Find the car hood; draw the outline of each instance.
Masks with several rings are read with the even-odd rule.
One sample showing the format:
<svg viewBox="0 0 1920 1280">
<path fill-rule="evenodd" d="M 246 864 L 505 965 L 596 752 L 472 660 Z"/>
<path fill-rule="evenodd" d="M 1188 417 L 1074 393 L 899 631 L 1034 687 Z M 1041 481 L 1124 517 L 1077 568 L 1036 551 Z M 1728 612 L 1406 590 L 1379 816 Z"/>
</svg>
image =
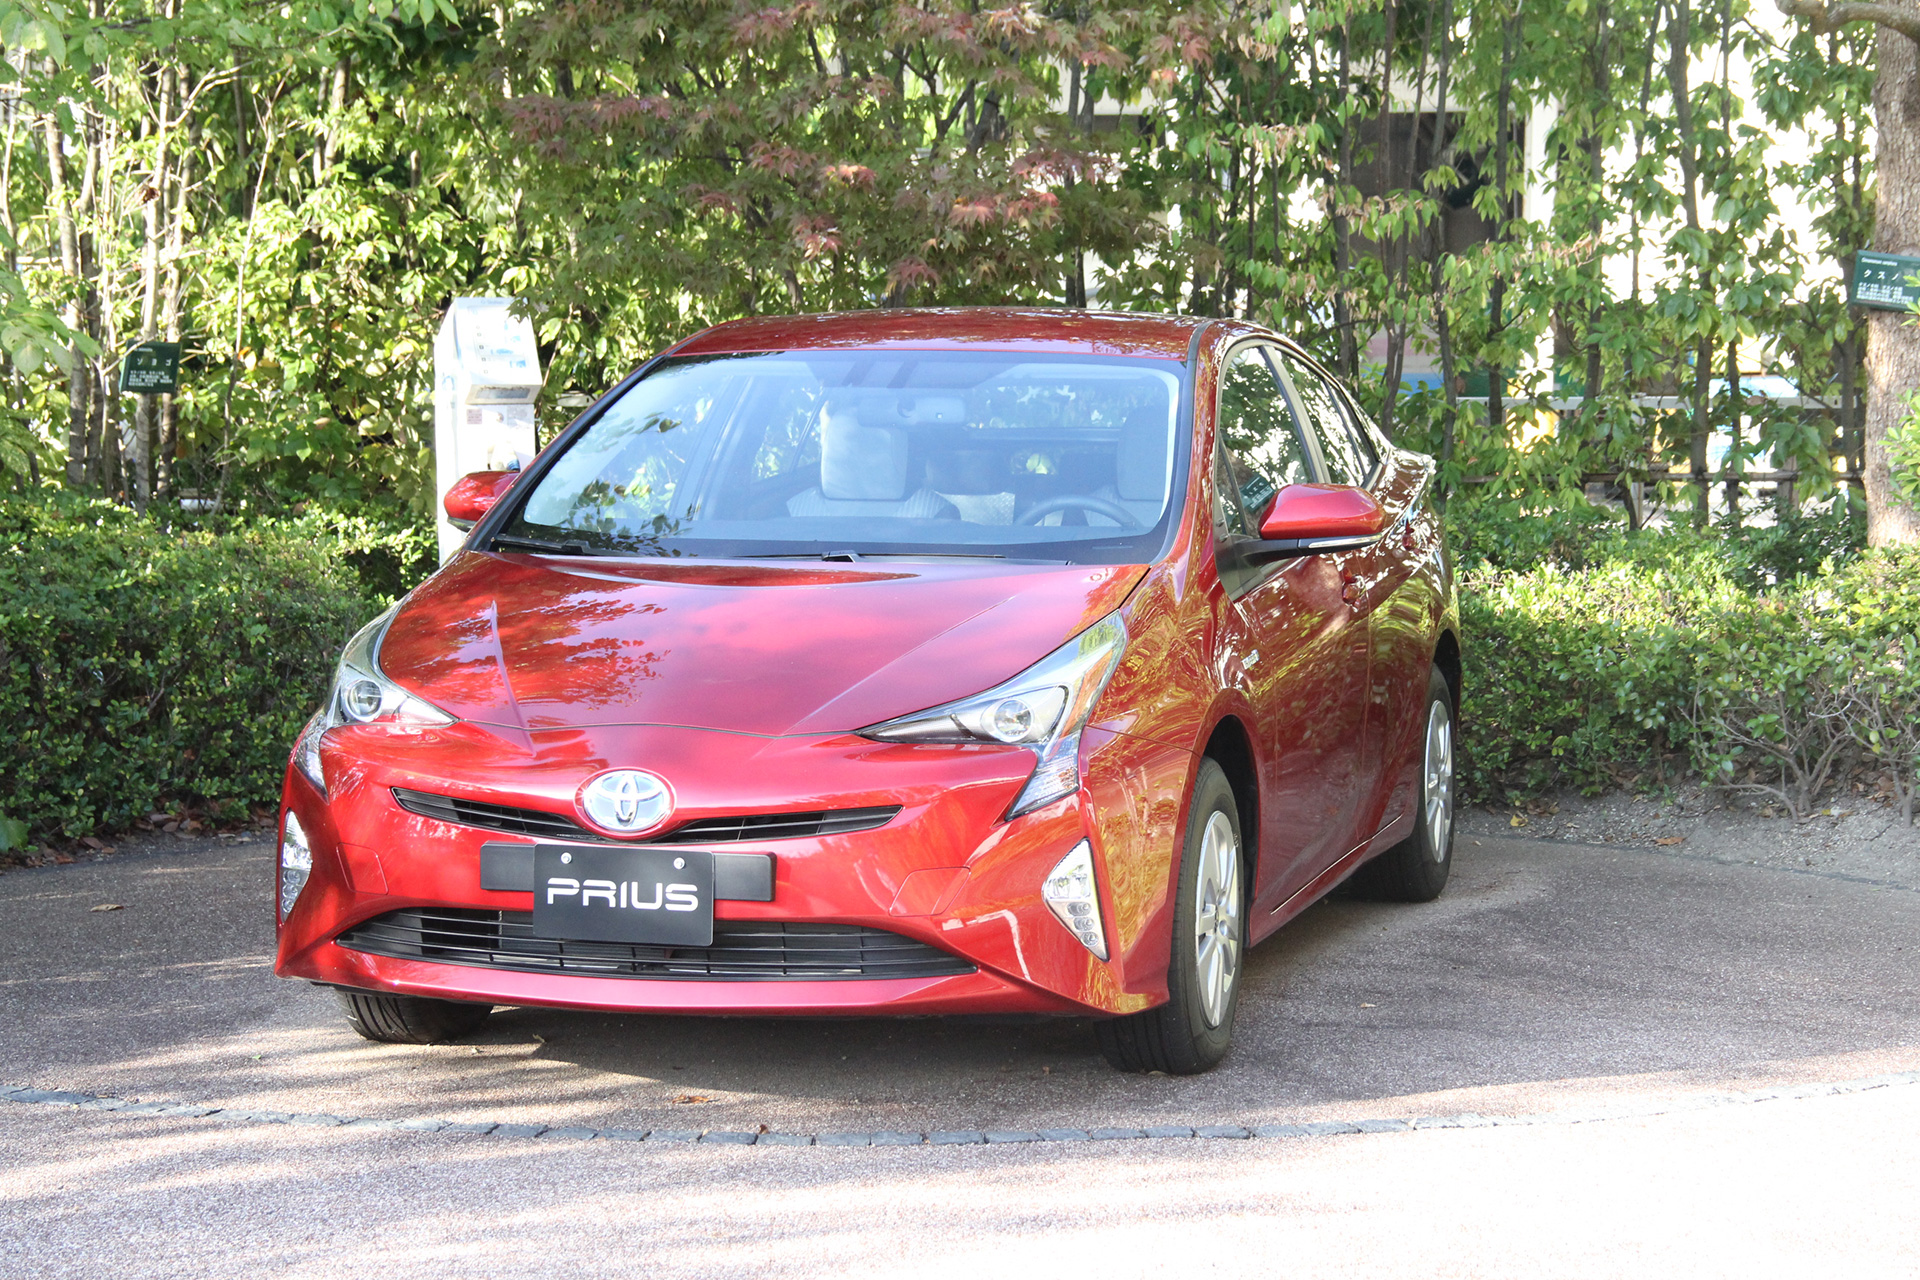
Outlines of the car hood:
<svg viewBox="0 0 1920 1280">
<path fill-rule="evenodd" d="M 387 677 L 462 720 L 531 731 L 606 724 L 676 725 L 763 735 L 843 732 L 985 690 L 1014 675 L 1123 602 L 1145 572 L 1144 566 L 1027 566 L 966 561 L 788 565 L 556 558 L 464 552 L 404 601 L 378 651 Z"/>
</svg>

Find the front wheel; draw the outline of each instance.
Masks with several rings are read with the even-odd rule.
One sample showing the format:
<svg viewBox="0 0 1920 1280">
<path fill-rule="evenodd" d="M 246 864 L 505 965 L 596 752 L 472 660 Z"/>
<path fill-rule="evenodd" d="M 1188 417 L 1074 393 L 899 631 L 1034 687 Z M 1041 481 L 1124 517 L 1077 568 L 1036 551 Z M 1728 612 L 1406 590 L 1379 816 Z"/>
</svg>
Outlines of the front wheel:
<svg viewBox="0 0 1920 1280">
<path fill-rule="evenodd" d="M 1350 886 L 1358 896 L 1388 901 L 1427 902 L 1438 898 L 1449 879 L 1453 838 L 1455 772 L 1455 721 L 1451 690 L 1442 673 L 1436 668 L 1431 670 L 1422 727 L 1421 785 L 1414 829 L 1409 837 L 1363 866 L 1354 876 Z"/>
<path fill-rule="evenodd" d="M 403 1044 L 437 1044 L 459 1039 L 478 1031 L 490 1017 L 492 1005 L 449 1001 L 338 988 L 336 994 L 352 1028 L 362 1037 L 377 1042 Z"/>
<path fill-rule="evenodd" d="M 1230 1046 L 1245 951 L 1247 903 L 1239 815 L 1231 786 L 1219 764 L 1206 758 L 1199 769 L 1183 848 L 1174 916 L 1174 947 L 1169 972 L 1169 1001 L 1158 1007 L 1096 1024 L 1102 1053 L 1116 1069 L 1133 1072 L 1157 1071 L 1178 1075 L 1199 1074 L 1219 1064 Z"/>
</svg>

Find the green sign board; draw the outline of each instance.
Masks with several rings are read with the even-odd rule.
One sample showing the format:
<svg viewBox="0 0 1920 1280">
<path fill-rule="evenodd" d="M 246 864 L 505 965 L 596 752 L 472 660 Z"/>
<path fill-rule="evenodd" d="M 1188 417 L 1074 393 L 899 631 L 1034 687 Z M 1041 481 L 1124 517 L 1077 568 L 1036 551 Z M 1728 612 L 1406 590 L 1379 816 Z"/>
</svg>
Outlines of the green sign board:
<svg viewBox="0 0 1920 1280">
<path fill-rule="evenodd" d="M 179 342 L 145 341 L 130 348 L 121 362 L 120 392 L 125 393 L 154 394 L 177 392 L 181 349 Z"/>
<path fill-rule="evenodd" d="M 1920 273 L 1920 257 L 1896 255 L 1863 250 L 1856 253 L 1852 280 L 1851 301 L 1853 305 L 1872 308 L 1905 311 L 1913 309 L 1912 305 L 1920 296 L 1920 287 L 1910 282 L 1912 277 Z"/>
</svg>

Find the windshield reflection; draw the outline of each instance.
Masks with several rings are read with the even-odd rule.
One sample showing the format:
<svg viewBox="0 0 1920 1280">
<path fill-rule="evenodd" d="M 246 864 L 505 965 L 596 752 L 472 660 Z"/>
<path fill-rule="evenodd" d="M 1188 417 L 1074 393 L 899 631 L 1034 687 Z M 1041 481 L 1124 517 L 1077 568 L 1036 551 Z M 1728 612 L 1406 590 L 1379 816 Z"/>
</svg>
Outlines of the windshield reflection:
<svg viewBox="0 0 1920 1280">
<path fill-rule="evenodd" d="M 1182 363 L 1158 359 L 968 352 L 812 351 L 668 360 L 607 407 L 534 484 L 499 535 L 500 549 L 660 556 L 856 558 L 920 554 L 1106 564 L 1149 560 L 1164 537 L 1181 456 L 1177 426 L 1185 375 Z"/>
</svg>

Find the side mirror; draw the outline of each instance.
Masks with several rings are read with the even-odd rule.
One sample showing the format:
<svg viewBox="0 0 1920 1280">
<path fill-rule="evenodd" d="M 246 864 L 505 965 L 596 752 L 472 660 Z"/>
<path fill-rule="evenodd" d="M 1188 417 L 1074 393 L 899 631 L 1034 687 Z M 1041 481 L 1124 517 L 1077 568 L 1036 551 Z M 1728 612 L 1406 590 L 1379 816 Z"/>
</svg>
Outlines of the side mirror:
<svg viewBox="0 0 1920 1280">
<path fill-rule="evenodd" d="M 1370 493 L 1357 487 L 1314 484 L 1294 484 L 1280 488 L 1261 524 L 1261 543 L 1247 548 L 1247 559 L 1255 563 L 1363 547 L 1377 540 L 1391 524 L 1388 513 Z"/>
<path fill-rule="evenodd" d="M 464 530 L 469 529 L 502 497 L 521 473 L 517 471 L 482 471 L 465 475 L 449 489 L 443 501 L 443 507 L 451 523 Z"/>
</svg>

